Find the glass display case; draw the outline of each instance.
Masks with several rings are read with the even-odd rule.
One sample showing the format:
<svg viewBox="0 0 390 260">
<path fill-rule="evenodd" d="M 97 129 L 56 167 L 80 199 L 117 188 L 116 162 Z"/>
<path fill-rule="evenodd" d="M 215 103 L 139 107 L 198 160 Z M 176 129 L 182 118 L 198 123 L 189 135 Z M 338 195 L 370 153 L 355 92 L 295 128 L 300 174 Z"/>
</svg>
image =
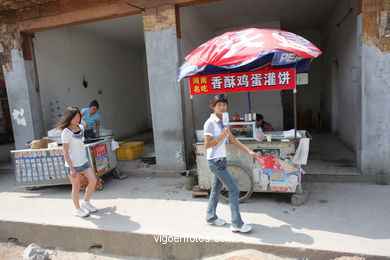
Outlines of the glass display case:
<svg viewBox="0 0 390 260">
<path fill-rule="evenodd" d="M 244 122 L 230 122 L 229 124 L 231 128 L 231 133 L 232 131 L 233 136 L 239 140 L 255 140 L 255 121 L 251 122 L 247 122 L 243 121 Z"/>
</svg>

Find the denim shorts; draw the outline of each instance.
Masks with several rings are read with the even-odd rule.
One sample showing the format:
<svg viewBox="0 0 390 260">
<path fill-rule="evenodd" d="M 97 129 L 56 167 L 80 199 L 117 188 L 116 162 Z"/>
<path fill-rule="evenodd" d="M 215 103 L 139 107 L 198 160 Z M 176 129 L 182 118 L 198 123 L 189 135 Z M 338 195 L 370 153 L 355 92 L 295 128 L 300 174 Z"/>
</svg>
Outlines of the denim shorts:
<svg viewBox="0 0 390 260">
<path fill-rule="evenodd" d="M 74 167 L 77 173 L 81 172 L 89 168 L 90 166 L 90 164 L 88 160 L 86 163 L 81 166 L 75 167 Z"/>
</svg>

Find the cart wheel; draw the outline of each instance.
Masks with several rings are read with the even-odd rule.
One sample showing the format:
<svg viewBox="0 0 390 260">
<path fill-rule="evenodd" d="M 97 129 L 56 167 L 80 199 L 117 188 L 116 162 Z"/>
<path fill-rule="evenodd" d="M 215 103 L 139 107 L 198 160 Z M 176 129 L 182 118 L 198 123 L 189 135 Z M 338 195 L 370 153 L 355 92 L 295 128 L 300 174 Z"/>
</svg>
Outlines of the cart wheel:
<svg viewBox="0 0 390 260">
<path fill-rule="evenodd" d="M 236 182 L 238 186 L 240 191 L 239 194 L 239 203 L 241 203 L 248 199 L 251 195 L 253 191 L 253 187 L 252 174 L 250 170 L 246 167 L 240 164 L 240 163 L 233 162 L 227 163 L 227 168 L 228 170 L 232 175 Z M 229 192 L 226 186 L 224 185 L 223 185 L 219 194 L 219 199 L 224 202 L 228 203 L 229 201 Z"/>
</svg>

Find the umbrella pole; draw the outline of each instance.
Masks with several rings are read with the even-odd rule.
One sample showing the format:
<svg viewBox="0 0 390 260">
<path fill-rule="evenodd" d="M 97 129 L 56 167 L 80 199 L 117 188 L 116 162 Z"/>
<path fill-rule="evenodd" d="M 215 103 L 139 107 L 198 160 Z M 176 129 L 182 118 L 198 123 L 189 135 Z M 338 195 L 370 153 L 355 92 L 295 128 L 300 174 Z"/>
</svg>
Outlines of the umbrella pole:
<svg viewBox="0 0 390 260">
<path fill-rule="evenodd" d="M 249 113 L 253 112 L 252 111 L 251 100 L 250 92 L 247 92 L 248 99 Z"/>
<path fill-rule="evenodd" d="M 190 94 L 191 106 L 192 121 L 193 133 L 192 133 L 194 137 L 195 134 L 195 118 L 194 107 L 193 96 L 191 95 Z"/>
<path fill-rule="evenodd" d="M 296 96 L 297 90 L 295 89 L 297 88 L 293 89 L 293 94 L 294 110 L 294 130 L 295 140 L 297 140 L 297 111 Z"/>
<path fill-rule="evenodd" d="M 296 93 L 297 93 L 296 82 L 297 75 L 296 70 L 294 70 L 295 78 L 295 88 L 293 90 L 293 94 L 294 110 L 294 131 L 295 143 L 297 140 L 297 110 Z"/>
</svg>

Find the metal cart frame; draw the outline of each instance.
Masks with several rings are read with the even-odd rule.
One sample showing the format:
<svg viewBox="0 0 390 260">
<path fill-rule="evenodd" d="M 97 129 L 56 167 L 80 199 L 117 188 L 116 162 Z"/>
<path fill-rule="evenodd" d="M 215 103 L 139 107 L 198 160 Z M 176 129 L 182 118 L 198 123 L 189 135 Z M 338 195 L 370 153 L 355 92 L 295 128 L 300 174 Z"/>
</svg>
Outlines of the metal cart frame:
<svg viewBox="0 0 390 260">
<path fill-rule="evenodd" d="M 60 146 L 55 148 L 35 149 L 13 150 L 11 152 L 11 157 L 15 175 L 15 186 L 20 187 L 24 187 L 27 189 L 34 189 L 39 187 L 61 185 L 71 184 L 69 178 L 69 170 L 65 167 L 64 162 L 63 148 Z M 85 148 L 87 152 L 87 157 L 95 173 L 96 173 L 98 168 L 103 169 L 97 175 L 98 178 L 109 173 L 112 172 L 116 178 L 121 178 L 117 166 L 115 151 L 112 151 L 111 146 L 112 137 L 108 137 L 96 142 L 85 144 Z M 101 155 L 100 159 L 106 163 L 106 168 L 99 165 L 95 157 L 94 150 L 93 148 L 98 145 L 101 145 L 105 147 L 106 153 Z"/>
</svg>

